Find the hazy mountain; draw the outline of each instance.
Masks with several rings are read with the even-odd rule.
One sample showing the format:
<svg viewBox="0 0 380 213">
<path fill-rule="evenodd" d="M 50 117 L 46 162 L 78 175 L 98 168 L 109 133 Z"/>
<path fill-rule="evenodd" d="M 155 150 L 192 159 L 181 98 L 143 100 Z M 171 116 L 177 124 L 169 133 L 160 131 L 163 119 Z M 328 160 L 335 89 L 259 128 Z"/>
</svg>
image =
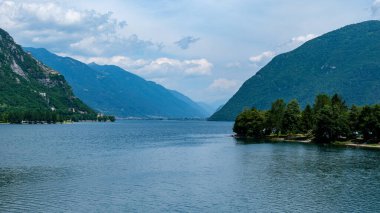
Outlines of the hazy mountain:
<svg viewBox="0 0 380 213">
<path fill-rule="evenodd" d="M 208 114 L 211 115 L 213 114 L 222 107 L 225 102 L 223 101 L 215 101 L 213 102 L 206 102 L 208 103 L 202 102 L 197 102 L 197 104 L 203 108 L 204 109 L 205 109 Z"/>
<path fill-rule="evenodd" d="M 312 103 L 315 96 L 320 93 L 325 93 L 329 94 L 338 93 L 342 95 L 348 104 L 355 104 L 359 105 L 380 103 L 380 21 L 369 21 L 361 23 L 347 26 L 324 35 L 309 41 L 293 51 L 279 55 L 263 68 L 255 75 L 246 81 L 235 95 L 218 111 L 210 117 L 210 120 L 234 120 L 238 113 L 242 111 L 245 107 L 255 107 L 259 109 L 268 109 L 273 101 L 281 97 L 287 101 L 293 99 L 297 99 L 303 107 L 308 103 Z"/>
<path fill-rule="evenodd" d="M 119 117 L 158 118 L 207 118 L 207 114 L 202 108 L 187 97 L 175 91 L 169 90 L 160 85 L 150 81 L 147 81 L 140 77 L 124 70 L 118 66 L 108 65 L 103 66 L 95 64 L 85 64 L 72 58 L 58 56 L 44 49 L 28 48 L 24 48 L 29 52 L 37 59 L 57 70 L 64 75 L 67 80 L 72 86 L 76 95 L 92 107 L 102 112 L 115 115 Z"/>
<path fill-rule="evenodd" d="M 36 60 L 23 50 L 20 46 L 16 44 L 11 36 L 5 31 L 0 28 L 0 74 L 1 78 L 0 83 L 0 113 L 11 111 L 20 114 L 24 112 L 28 113 L 32 111 L 46 112 L 55 111 L 56 113 L 68 115 L 81 114 L 91 114 L 96 116 L 96 113 L 79 99 L 75 97 L 70 87 L 63 76 L 59 73 L 44 65 L 40 62 Z"/>
</svg>

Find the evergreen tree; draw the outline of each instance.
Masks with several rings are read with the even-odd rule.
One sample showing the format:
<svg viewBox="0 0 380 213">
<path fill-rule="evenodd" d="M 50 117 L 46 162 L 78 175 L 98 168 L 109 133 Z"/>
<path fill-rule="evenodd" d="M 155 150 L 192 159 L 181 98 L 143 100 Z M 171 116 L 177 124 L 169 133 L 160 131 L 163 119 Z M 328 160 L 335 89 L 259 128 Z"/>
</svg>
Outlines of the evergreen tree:
<svg viewBox="0 0 380 213">
<path fill-rule="evenodd" d="M 301 117 L 301 112 L 299 104 L 297 100 L 291 100 L 293 101 L 289 102 L 284 113 L 283 121 L 282 126 L 284 133 L 297 133 L 300 131 Z"/>
<path fill-rule="evenodd" d="M 340 110 L 347 111 L 348 109 L 348 108 L 345 102 L 341 96 L 337 94 L 333 94 L 335 95 L 331 98 L 331 105 L 336 107 Z"/>
<path fill-rule="evenodd" d="M 335 126 L 336 130 L 338 133 L 337 137 L 347 137 L 351 135 L 349 121 L 349 113 L 348 108 L 343 98 L 337 94 L 336 94 L 332 97 L 331 102 L 333 113 L 333 115 L 335 119 Z"/>
<path fill-rule="evenodd" d="M 304 133 L 306 133 L 311 130 L 313 129 L 314 125 L 314 117 L 312 109 L 310 105 L 308 104 L 305 108 L 302 113 L 301 120 L 301 128 Z"/>
<path fill-rule="evenodd" d="M 279 99 L 272 103 L 272 107 L 271 108 L 268 112 L 268 116 L 267 125 L 268 129 L 270 129 L 272 133 L 276 133 L 278 136 L 282 130 L 283 119 L 286 108 L 286 104 L 283 99 Z"/>
<path fill-rule="evenodd" d="M 328 143 L 336 139 L 336 137 L 337 133 L 335 131 L 333 113 L 331 106 L 327 105 L 326 105 L 319 109 L 317 114 L 316 117 L 316 125 L 314 131 L 315 138 L 316 142 L 323 143 Z"/>
<path fill-rule="evenodd" d="M 314 112 L 315 114 L 319 112 L 324 106 L 331 105 L 331 100 L 329 96 L 325 94 L 320 94 L 316 96 L 315 101 L 313 107 Z"/>
</svg>

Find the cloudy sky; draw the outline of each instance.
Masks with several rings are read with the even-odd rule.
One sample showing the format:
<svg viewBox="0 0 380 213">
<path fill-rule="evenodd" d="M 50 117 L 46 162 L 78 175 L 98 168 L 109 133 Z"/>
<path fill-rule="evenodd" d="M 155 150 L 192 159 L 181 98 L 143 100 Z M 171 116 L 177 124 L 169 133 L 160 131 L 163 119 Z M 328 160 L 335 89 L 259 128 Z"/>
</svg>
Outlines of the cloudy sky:
<svg viewBox="0 0 380 213">
<path fill-rule="evenodd" d="M 380 0 L 265 0 L 153 0 L 78 0 L 74 1 L 70 0 L 0 0 L 0 27 L 6 30 L 15 38 L 16 42 L 24 46 L 43 47 L 55 53 L 72 57 L 87 63 L 94 62 L 101 64 L 115 64 L 143 77 L 161 84 L 168 88 L 177 90 L 197 101 L 221 103 L 229 99 L 247 79 L 253 75 L 272 58 L 277 54 L 288 51 L 317 36 L 346 25 L 380 17 Z"/>
</svg>

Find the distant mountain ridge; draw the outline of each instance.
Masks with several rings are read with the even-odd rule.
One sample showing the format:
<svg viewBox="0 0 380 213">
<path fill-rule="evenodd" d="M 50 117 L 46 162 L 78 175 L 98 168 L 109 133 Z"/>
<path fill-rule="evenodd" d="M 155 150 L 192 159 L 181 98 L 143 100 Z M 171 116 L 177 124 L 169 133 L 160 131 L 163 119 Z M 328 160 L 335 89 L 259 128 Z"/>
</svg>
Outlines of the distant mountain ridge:
<svg viewBox="0 0 380 213">
<path fill-rule="evenodd" d="M 85 64 L 77 60 L 67 57 L 62 57 L 54 54 L 42 48 L 23 48 L 29 52 L 36 58 L 45 64 L 52 67 L 64 75 L 67 80 L 72 86 L 75 93 L 78 97 L 95 109 L 106 114 L 112 114 L 124 118 L 206 118 L 207 114 L 204 109 L 187 97 L 180 93 L 175 91 L 169 90 L 158 84 L 146 80 L 119 67 L 112 65 Z"/>
<path fill-rule="evenodd" d="M 94 111 L 74 95 L 70 87 L 63 76 L 56 71 L 44 65 L 40 62 L 36 60 L 24 51 L 20 46 L 16 44 L 11 36 L 5 31 L 0 28 L 0 116 L 8 117 L 9 113 L 16 113 L 18 117 L 18 122 L 26 118 L 33 119 L 30 117 L 38 114 L 39 118 L 32 118 L 36 121 L 41 121 L 47 117 L 46 113 L 50 113 L 54 112 L 54 117 L 58 114 L 62 116 L 66 116 L 65 119 L 70 119 L 70 116 L 79 115 L 81 119 L 89 119 L 90 114 L 94 118 L 96 118 L 96 112 Z M 0 118 L 0 122 L 9 120 L 7 118 Z M 87 118 L 83 115 L 89 115 Z"/>
<path fill-rule="evenodd" d="M 313 98 L 320 93 L 326 93 L 331 95 L 335 93 L 341 94 L 348 104 L 364 105 L 369 104 L 380 103 L 380 21 L 367 21 L 362 23 L 350 25 L 337 30 L 333 31 L 307 42 L 295 50 L 277 56 L 256 74 L 245 82 L 236 94 L 219 110 L 208 119 L 213 120 L 234 120 L 237 115 L 245 108 L 255 107 L 259 109 L 268 109 L 274 100 L 281 98 L 288 102 L 292 99 L 298 99 L 303 107 L 308 103 L 313 103 Z"/>
</svg>

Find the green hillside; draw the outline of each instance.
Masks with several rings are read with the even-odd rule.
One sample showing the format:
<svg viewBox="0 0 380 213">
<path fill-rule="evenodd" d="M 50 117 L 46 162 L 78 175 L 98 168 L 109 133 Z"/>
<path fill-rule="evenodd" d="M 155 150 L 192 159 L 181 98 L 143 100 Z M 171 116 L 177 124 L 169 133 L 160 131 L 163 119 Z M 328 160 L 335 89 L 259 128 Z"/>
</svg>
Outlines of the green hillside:
<svg viewBox="0 0 380 213">
<path fill-rule="evenodd" d="M 75 97 L 70 87 L 67 83 L 62 75 L 55 71 L 45 66 L 23 51 L 23 49 L 13 41 L 12 37 L 5 31 L 0 28 L 0 118 L 0 122 L 20 122 L 20 120 L 31 119 L 42 121 L 48 119 L 73 119 L 77 120 L 84 119 L 96 119 L 96 113 L 79 99 Z"/>
<path fill-rule="evenodd" d="M 380 21 L 369 21 L 361 23 L 347 26 L 316 38 L 307 42 L 300 47 L 290 52 L 279 55 L 263 68 L 255 75 L 246 81 L 235 95 L 218 111 L 210 117 L 210 120 L 234 120 L 239 113 L 245 108 L 255 107 L 259 109 L 269 109 L 272 101 L 281 98 L 287 101 L 294 99 L 298 99 L 302 107 L 313 102 L 313 99 L 317 94 L 324 93 L 331 95 L 335 93 L 341 94 L 348 104 L 364 105 L 378 103 L 380 102 Z"/>
</svg>

